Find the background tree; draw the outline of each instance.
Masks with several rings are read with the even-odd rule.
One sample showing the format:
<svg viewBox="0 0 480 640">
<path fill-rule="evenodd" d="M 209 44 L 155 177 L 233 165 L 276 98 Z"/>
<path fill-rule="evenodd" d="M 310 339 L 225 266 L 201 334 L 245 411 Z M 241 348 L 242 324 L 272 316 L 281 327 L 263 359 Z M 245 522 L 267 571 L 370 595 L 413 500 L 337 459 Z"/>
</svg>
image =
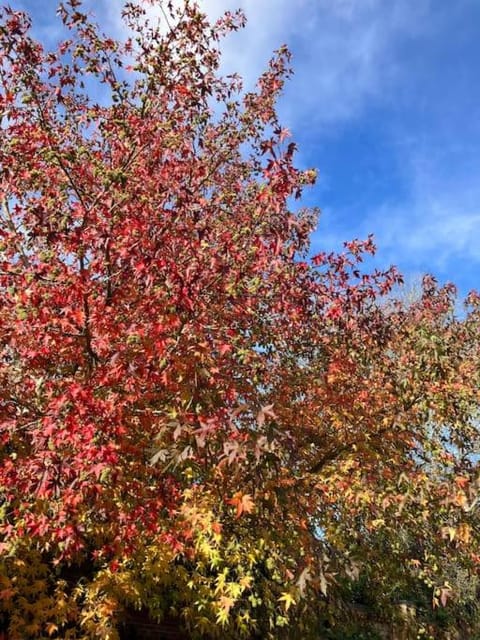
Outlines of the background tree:
<svg viewBox="0 0 480 640">
<path fill-rule="evenodd" d="M 212 26 L 193 2 L 163 6 L 166 29 L 147 19 L 147 4 L 127 3 L 123 15 L 132 37 L 121 43 L 107 36 L 86 16 L 78 0 L 60 5 L 59 16 L 71 34 L 51 53 L 31 38 L 29 17 L 4 8 L 0 30 L 0 151 L 2 215 L 0 277 L 3 304 L 0 310 L 1 450 L 0 573 L 2 606 L 12 638 L 115 638 L 126 608 L 146 608 L 152 617 L 176 614 L 194 637 L 271 638 L 317 635 L 320 623 L 338 628 L 351 601 L 351 581 L 365 580 L 384 609 L 414 587 L 429 589 L 434 605 L 453 606 L 452 562 L 469 577 L 478 567 L 477 484 L 479 374 L 478 299 L 472 294 L 466 314 L 455 317 L 453 290 L 425 280 L 422 298 L 409 304 L 381 300 L 401 279 L 394 269 L 365 275 L 359 270 L 363 254 L 374 251 L 372 240 L 347 242 L 344 253 L 306 257 L 316 212 L 290 208 L 316 174 L 293 166 L 295 146 L 277 120 L 275 102 L 289 73 L 287 49 L 279 49 L 253 92 L 243 93 L 239 77 L 218 77 L 219 38 L 243 25 L 242 14 L 229 14 Z"/>
</svg>

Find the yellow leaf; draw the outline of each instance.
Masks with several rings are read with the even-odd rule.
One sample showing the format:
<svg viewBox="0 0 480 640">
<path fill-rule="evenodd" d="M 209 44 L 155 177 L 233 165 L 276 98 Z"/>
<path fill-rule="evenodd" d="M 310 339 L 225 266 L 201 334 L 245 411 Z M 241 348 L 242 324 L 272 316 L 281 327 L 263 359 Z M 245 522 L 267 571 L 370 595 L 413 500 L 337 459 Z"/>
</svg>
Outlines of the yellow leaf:
<svg viewBox="0 0 480 640">
<path fill-rule="evenodd" d="M 283 603 L 286 611 L 288 611 L 290 607 L 292 604 L 296 604 L 295 599 L 291 593 L 287 592 L 283 592 L 281 596 L 279 597 L 279 601 Z"/>
<path fill-rule="evenodd" d="M 244 588 L 250 588 L 252 583 L 252 577 L 250 576 L 244 576 L 240 579 L 239 584 Z"/>
<path fill-rule="evenodd" d="M 450 542 L 451 542 L 455 539 L 457 532 L 455 528 L 453 527 L 444 527 L 442 531 L 444 539 L 445 538 L 449 537 Z"/>
</svg>

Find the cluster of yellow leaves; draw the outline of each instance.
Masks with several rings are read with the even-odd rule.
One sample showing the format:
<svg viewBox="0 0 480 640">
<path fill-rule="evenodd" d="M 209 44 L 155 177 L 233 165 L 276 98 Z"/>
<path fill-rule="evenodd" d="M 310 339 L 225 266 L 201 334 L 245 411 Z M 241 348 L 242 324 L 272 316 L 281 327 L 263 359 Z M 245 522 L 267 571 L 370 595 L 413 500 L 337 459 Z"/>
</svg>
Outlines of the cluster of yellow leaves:
<svg viewBox="0 0 480 640">
<path fill-rule="evenodd" d="M 9 638 L 15 640 L 61 638 L 68 640 L 118 640 L 118 623 L 122 618 L 125 608 L 141 608 L 151 593 L 155 593 L 169 575 L 173 553 L 164 544 L 145 548 L 139 540 L 138 559 L 126 559 L 113 568 L 106 567 L 95 572 L 93 576 L 81 575 L 70 581 L 59 578 L 37 550 L 28 548 L 27 543 L 22 548 L 18 548 L 16 556 L 5 558 L 0 566 L 0 611 L 6 613 L 9 619 Z M 161 608 L 152 613 L 161 618 Z"/>
<path fill-rule="evenodd" d="M 4 558 L 0 566 L 0 610 L 7 614 L 10 622 L 9 637 L 13 640 L 23 640 L 27 638 L 34 638 L 38 640 L 55 636 L 59 630 L 75 618 L 77 611 L 77 606 L 73 598 L 67 593 L 66 584 L 63 580 L 52 581 L 49 567 L 42 559 L 41 554 L 24 546 L 19 546 L 16 555 Z M 67 630 L 63 636 L 67 639 L 77 637 L 74 633 Z"/>
<path fill-rule="evenodd" d="M 177 513 L 172 514 L 183 543 L 175 546 L 160 539 L 156 543 L 139 541 L 134 556 L 119 558 L 113 563 L 96 564 L 92 572 L 77 566 L 77 577 L 61 579 L 38 551 L 31 548 L 28 543 L 1 566 L 0 573 L 1 608 L 9 615 L 12 640 L 63 638 L 67 640 L 118 640 L 118 626 L 129 609 L 147 609 L 152 619 L 160 619 L 167 614 L 180 615 L 194 637 L 246 638 L 265 624 L 274 638 L 276 627 L 288 625 L 290 611 L 301 596 L 300 587 L 295 584 L 295 565 L 286 571 L 285 559 L 275 539 L 275 532 L 254 529 L 241 515 L 254 513 L 254 505 L 250 494 L 235 492 L 229 503 L 200 486 L 184 490 Z M 265 573 L 270 576 L 268 581 L 262 580 Z"/>
<path fill-rule="evenodd" d="M 442 531 L 443 536 L 451 542 L 455 541 L 458 543 L 464 543 L 468 545 L 471 539 L 472 534 L 472 530 L 471 526 L 467 523 L 461 523 L 457 526 L 448 526 L 443 528 Z"/>
<path fill-rule="evenodd" d="M 259 625 L 265 625 L 274 638 L 276 627 L 288 625 L 290 605 L 297 601 L 300 596 L 300 587 L 296 585 L 293 571 L 285 571 L 285 561 L 274 540 L 274 533 L 257 529 L 241 517 L 245 513 L 254 513 L 254 504 L 250 495 L 238 491 L 227 503 L 234 507 L 234 513 L 223 504 L 223 514 L 219 513 L 218 498 L 203 487 L 185 490 L 183 504 L 180 510 L 180 517 L 187 527 L 188 539 L 184 550 L 177 555 L 175 562 L 175 587 L 183 604 L 181 612 L 187 626 L 194 637 L 248 638 L 254 632 L 259 632 Z M 292 603 L 281 599 L 287 589 L 296 594 Z M 266 572 L 271 578 L 267 581 L 263 580 Z"/>
</svg>

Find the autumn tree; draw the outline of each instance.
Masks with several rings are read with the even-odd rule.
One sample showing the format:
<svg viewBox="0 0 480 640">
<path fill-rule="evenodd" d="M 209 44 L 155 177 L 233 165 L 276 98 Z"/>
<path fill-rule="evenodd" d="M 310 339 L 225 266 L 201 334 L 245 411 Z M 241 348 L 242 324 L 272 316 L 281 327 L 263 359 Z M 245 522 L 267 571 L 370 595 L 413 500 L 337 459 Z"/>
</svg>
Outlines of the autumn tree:
<svg viewBox="0 0 480 640">
<path fill-rule="evenodd" d="M 316 212 L 293 206 L 316 173 L 295 168 L 295 145 L 277 119 L 275 103 L 290 72 L 288 50 L 280 48 L 252 92 L 244 92 L 238 76 L 219 76 L 220 39 L 243 25 L 242 14 L 228 14 L 211 25 L 194 2 L 164 3 L 160 23 L 150 17 L 149 3 L 127 2 L 122 16 L 131 36 L 122 42 L 105 35 L 85 13 L 79 0 L 68 0 L 58 10 L 67 36 L 52 52 L 32 38 L 28 15 L 5 7 L 0 29 L 0 195 L 1 199 L 0 320 L 0 587 L 1 607 L 11 638 L 116 638 L 126 610 L 145 609 L 153 619 L 174 614 L 193 637 L 248 638 L 317 637 L 322 624 L 338 629 L 351 602 L 352 585 L 362 579 L 385 612 L 412 588 L 426 589 L 433 606 L 453 607 L 458 595 L 450 572 L 453 565 L 474 579 L 479 564 L 478 499 L 479 305 L 473 293 L 466 312 L 457 317 L 453 290 L 426 278 L 421 298 L 405 305 L 386 295 L 401 280 L 396 271 L 362 273 L 362 256 L 374 250 L 371 239 L 346 243 L 343 253 L 309 256 L 309 236 L 316 223 Z"/>
</svg>

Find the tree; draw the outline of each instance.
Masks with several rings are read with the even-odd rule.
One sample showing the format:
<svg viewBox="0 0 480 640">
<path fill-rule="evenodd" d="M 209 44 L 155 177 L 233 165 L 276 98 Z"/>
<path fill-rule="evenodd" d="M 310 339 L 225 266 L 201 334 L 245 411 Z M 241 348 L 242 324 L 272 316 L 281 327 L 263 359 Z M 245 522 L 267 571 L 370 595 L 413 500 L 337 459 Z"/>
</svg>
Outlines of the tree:
<svg viewBox="0 0 480 640">
<path fill-rule="evenodd" d="M 421 299 L 405 305 L 386 296 L 401 279 L 395 270 L 366 274 L 360 271 L 363 254 L 375 251 L 372 240 L 347 242 L 343 253 L 308 257 L 308 239 L 317 219 L 315 210 L 292 211 L 292 202 L 316 176 L 294 166 L 295 146 L 278 121 L 274 105 L 289 74 L 289 51 L 280 48 L 253 92 L 244 93 L 238 76 L 219 77 L 219 38 L 243 25 L 242 14 L 228 14 L 211 26 L 193 1 L 178 9 L 167 2 L 161 26 L 148 20 L 147 4 L 127 3 L 123 15 L 132 37 L 121 43 L 103 34 L 84 12 L 79 0 L 60 4 L 59 15 L 69 35 L 50 53 L 31 37 L 29 17 L 6 7 L 0 28 L 1 190 L 0 428 L 1 438 L 0 580 L 3 610 L 11 638 L 114 638 L 127 608 L 145 608 L 153 618 L 176 614 L 193 637 L 270 638 L 317 635 L 320 624 L 339 625 L 357 579 L 367 581 L 380 606 L 391 606 L 410 589 L 428 586 L 435 605 L 454 606 L 456 592 L 449 573 L 453 561 L 467 575 L 476 575 L 479 557 L 476 503 L 478 493 L 479 299 L 472 293 L 466 313 L 457 318 L 453 290 L 426 278 Z"/>
</svg>

